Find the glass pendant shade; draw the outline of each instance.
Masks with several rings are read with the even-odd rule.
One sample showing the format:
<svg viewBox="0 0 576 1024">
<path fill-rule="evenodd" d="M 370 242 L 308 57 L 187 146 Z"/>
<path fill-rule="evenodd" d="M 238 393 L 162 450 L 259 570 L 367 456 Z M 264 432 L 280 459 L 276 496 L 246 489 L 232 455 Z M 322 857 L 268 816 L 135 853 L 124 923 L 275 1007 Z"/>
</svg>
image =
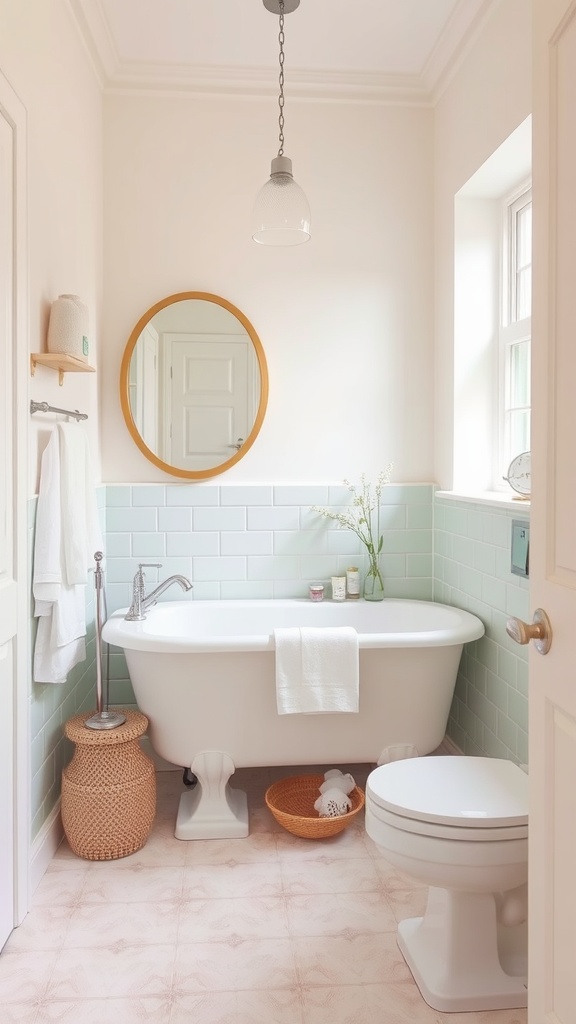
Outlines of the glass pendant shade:
<svg viewBox="0 0 576 1024">
<path fill-rule="evenodd" d="M 270 178 L 264 185 L 257 196 L 254 208 L 252 222 L 252 238 L 258 243 L 276 246 L 293 246 L 308 241 L 310 237 L 310 208 L 304 192 L 293 179 L 291 159 L 283 156 L 276 156 L 272 161 Z"/>
</svg>

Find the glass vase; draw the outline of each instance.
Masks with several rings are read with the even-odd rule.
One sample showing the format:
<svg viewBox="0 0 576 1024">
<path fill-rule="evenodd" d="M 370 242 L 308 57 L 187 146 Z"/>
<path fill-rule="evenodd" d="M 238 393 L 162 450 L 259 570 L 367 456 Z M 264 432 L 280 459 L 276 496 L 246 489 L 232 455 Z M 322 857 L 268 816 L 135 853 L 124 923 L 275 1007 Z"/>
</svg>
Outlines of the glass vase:
<svg viewBox="0 0 576 1024">
<path fill-rule="evenodd" d="M 371 554 L 367 573 L 364 580 L 363 595 L 365 600 L 374 601 L 381 601 L 384 597 L 384 585 L 382 572 L 378 556 Z"/>
</svg>

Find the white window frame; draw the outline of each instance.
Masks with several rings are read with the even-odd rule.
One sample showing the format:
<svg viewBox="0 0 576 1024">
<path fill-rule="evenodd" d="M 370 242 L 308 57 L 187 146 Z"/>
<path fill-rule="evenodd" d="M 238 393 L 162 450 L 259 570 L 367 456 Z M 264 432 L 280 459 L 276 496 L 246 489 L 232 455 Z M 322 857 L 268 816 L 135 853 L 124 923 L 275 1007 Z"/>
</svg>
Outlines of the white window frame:
<svg viewBox="0 0 576 1024">
<path fill-rule="evenodd" d="M 517 303 L 516 228 L 519 213 L 532 203 L 531 181 L 524 183 L 503 201 L 502 284 L 501 323 L 499 334 L 499 371 L 498 400 L 499 416 L 498 449 L 494 476 L 499 488 L 507 489 L 506 483 L 502 480 L 511 461 L 519 452 L 512 450 L 510 436 L 510 411 L 530 410 L 530 405 L 522 406 L 512 405 L 510 400 L 511 386 L 511 363 L 513 346 L 521 342 L 531 342 L 531 316 L 518 320 L 516 316 Z M 528 437 L 527 450 L 531 446 Z"/>
</svg>

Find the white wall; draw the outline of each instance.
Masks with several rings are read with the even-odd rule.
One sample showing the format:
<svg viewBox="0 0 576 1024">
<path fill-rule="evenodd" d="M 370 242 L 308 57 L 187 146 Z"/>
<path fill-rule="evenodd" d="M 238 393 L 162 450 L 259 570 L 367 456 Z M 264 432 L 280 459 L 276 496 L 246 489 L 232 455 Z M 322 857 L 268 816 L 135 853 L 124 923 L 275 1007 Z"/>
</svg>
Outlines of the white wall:
<svg viewBox="0 0 576 1024">
<path fill-rule="evenodd" d="M 102 270 L 102 99 L 97 82 L 67 4 L 61 0 L 0 0 L 0 67 L 27 110 L 29 247 L 29 296 L 30 352 L 45 351 L 50 303 L 61 293 L 77 293 L 88 304 L 90 315 L 90 363 L 98 366 Z M 98 468 L 98 374 L 68 374 L 60 388 L 57 372 L 38 366 L 30 384 L 30 397 L 60 407 L 78 409 L 90 415 L 86 425 Z M 29 494 L 36 494 L 39 460 L 56 417 L 36 413 L 30 424 Z"/>
<path fill-rule="evenodd" d="M 443 488 L 451 488 L 453 483 L 454 327 L 454 218 L 455 194 L 496 149 L 531 112 L 531 52 L 530 7 L 525 0 L 500 0 L 494 7 L 458 70 L 436 105 L 434 125 L 435 293 L 435 467 L 434 478 Z"/>
<path fill-rule="evenodd" d="M 251 209 L 277 149 L 276 101 L 233 98 L 152 97 L 111 95 L 105 99 L 105 355 L 102 379 L 103 477 L 109 482 L 164 482 L 169 478 L 145 459 L 132 442 L 123 421 L 118 396 L 119 367 L 124 346 L 137 320 L 155 301 L 183 289 L 206 290 L 227 298 L 248 316 L 265 347 L 270 377 L 269 406 L 261 433 L 247 457 L 220 478 L 222 482 L 303 482 L 336 481 L 365 472 L 372 476 L 392 460 L 395 481 L 422 481 L 432 479 L 432 110 L 286 101 L 286 152 L 293 160 L 295 177 L 307 193 L 312 212 L 312 241 L 289 250 L 258 246 L 250 237 Z"/>
</svg>

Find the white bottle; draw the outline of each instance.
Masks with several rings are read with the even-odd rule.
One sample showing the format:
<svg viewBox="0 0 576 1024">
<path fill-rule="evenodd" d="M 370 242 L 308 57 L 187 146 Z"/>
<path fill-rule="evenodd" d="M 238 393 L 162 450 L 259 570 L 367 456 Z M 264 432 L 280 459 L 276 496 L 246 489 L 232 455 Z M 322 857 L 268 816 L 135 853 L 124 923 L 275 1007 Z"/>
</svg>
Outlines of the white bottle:
<svg viewBox="0 0 576 1024">
<path fill-rule="evenodd" d="M 344 601 L 346 596 L 346 577 L 331 577 L 332 591 L 332 599 L 335 601 Z"/>
<path fill-rule="evenodd" d="M 347 597 L 350 599 L 359 599 L 360 595 L 360 574 L 357 567 L 349 567 L 346 571 L 346 583 Z"/>
</svg>

